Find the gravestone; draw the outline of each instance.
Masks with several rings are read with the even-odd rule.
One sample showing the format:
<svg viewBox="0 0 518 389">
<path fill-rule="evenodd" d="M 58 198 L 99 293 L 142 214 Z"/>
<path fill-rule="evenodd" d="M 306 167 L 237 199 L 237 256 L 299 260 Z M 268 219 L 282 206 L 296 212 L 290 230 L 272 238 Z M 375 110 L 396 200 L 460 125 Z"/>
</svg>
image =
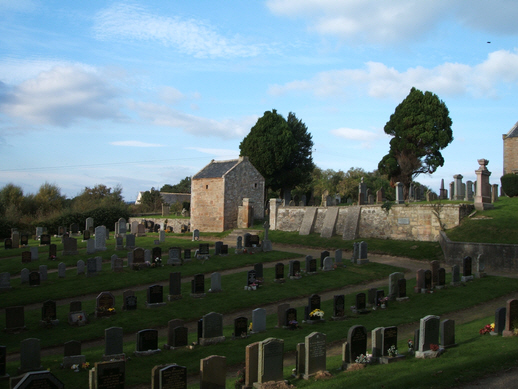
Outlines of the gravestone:
<svg viewBox="0 0 518 389">
<path fill-rule="evenodd" d="M 63 239 L 63 246 L 64 248 L 62 252 L 62 255 L 78 255 L 77 244 L 77 239 L 68 237 Z"/>
<path fill-rule="evenodd" d="M 351 260 L 352 263 L 358 263 L 359 255 L 359 242 L 354 242 L 353 245 L 353 254 Z"/>
<path fill-rule="evenodd" d="M 133 265 L 141 265 L 145 263 L 145 250 L 142 248 L 135 248 L 133 251 Z"/>
<path fill-rule="evenodd" d="M 332 319 L 335 320 L 341 320 L 345 319 L 345 300 L 344 295 L 334 295 L 333 300 L 333 314 Z"/>
<path fill-rule="evenodd" d="M 34 261 L 39 259 L 39 256 L 38 247 L 32 246 L 34 247 L 30 247 L 31 261 Z"/>
<path fill-rule="evenodd" d="M 442 289 L 445 287 L 446 279 L 446 273 L 445 269 L 441 267 L 438 271 L 438 282 L 436 286 L 434 286 L 438 289 Z"/>
<path fill-rule="evenodd" d="M 452 278 L 451 285 L 454 286 L 460 285 L 460 271 L 459 266 L 455 264 L 456 265 L 452 265 L 451 274 L 452 274 Z"/>
<path fill-rule="evenodd" d="M 25 325 L 24 306 L 15 306 L 11 307 L 5 307 L 5 320 L 6 324 L 5 331 L 8 333 L 18 332 L 26 329 Z"/>
<path fill-rule="evenodd" d="M 89 254 L 94 254 L 96 252 L 95 245 L 95 240 L 91 239 L 87 241 L 86 248 L 86 253 Z"/>
<path fill-rule="evenodd" d="M 184 326 L 183 320 L 173 319 L 168 322 L 168 335 L 167 344 L 164 345 L 164 349 L 172 349 L 180 347 L 184 347 L 188 345 L 188 328 Z"/>
<path fill-rule="evenodd" d="M 23 253 L 22 251 L 21 259 L 22 263 L 26 264 L 31 262 L 32 258 L 31 252 L 29 251 L 24 251 Z"/>
<path fill-rule="evenodd" d="M 145 249 L 144 252 L 145 263 L 150 264 L 153 262 L 152 255 L 150 254 L 152 254 L 151 250 L 147 249 Z"/>
<path fill-rule="evenodd" d="M 131 234 L 126 234 L 125 237 L 126 244 L 125 248 L 128 249 L 134 249 L 136 246 L 135 239 L 135 235 Z"/>
<path fill-rule="evenodd" d="M 234 337 L 237 338 L 244 338 L 248 337 L 248 320 L 246 317 L 240 316 L 242 317 L 235 318 L 234 321 Z"/>
<path fill-rule="evenodd" d="M 105 351 L 103 356 L 103 360 L 118 359 L 122 359 L 126 356 L 123 351 L 123 331 L 122 327 L 111 327 L 106 329 L 105 330 Z"/>
<path fill-rule="evenodd" d="M 124 271 L 124 263 L 122 258 L 115 257 L 113 261 L 113 271 L 119 273 Z"/>
<path fill-rule="evenodd" d="M 432 274 L 431 270 L 425 270 L 424 275 L 424 288 L 426 291 L 431 290 L 432 286 Z"/>
<path fill-rule="evenodd" d="M 467 256 L 465 257 L 464 257 L 462 262 L 463 270 L 463 276 L 461 277 L 461 281 L 464 282 L 468 281 L 473 280 L 472 269 L 472 258 L 468 256 Z"/>
<path fill-rule="evenodd" d="M 402 278 L 398 280 L 397 291 L 397 296 L 396 300 L 400 301 L 404 299 L 408 299 L 406 289 L 406 283 L 407 283 L 405 278 Z"/>
<path fill-rule="evenodd" d="M 12 246 L 12 240 L 11 238 L 8 238 L 4 239 L 4 249 L 10 249 L 14 248 Z"/>
<path fill-rule="evenodd" d="M 226 357 L 213 355 L 208 357 L 207 357 L 200 360 L 200 389 L 226 389 L 226 375 L 227 371 L 226 362 Z"/>
<path fill-rule="evenodd" d="M 255 264 L 254 265 L 254 269 L 256 273 L 256 280 L 259 282 L 263 282 L 264 278 L 263 273 L 263 264 L 261 263 L 257 263 Z"/>
<path fill-rule="evenodd" d="M 313 257 L 309 255 L 305 257 L 306 273 L 307 274 L 309 275 L 316 274 L 317 270 L 317 262 L 316 258 L 313 258 Z"/>
<path fill-rule="evenodd" d="M 284 264 L 282 263 L 277 263 L 275 266 L 275 277 L 274 281 L 278 283 L 282 283 L 285 282 L 284 273 Z"/>
<path fill-rule="evenodd" d="M 256 284 L 257 279 L 256 278 L 256 271 L 254 270 L 250 270 L 248 271 L 247 272 L 247 287 L 250 287 Z"/>
<path fill-rule="evenodd" d="M 126 311 L 132 310 L 136 310 L 137 308 L 137 296 L 135 296 L 135 294 L 133 290 L 127 290 L 123 292 L 123 297 L 122 295 L 123 301 L 123 305 L 122 310 L 128 310 Z"/>
<path fill-rule="evenodd" d="M 312 295 L 308 297 L 308 304 L 305 308 L 305 319 L 308 320 L 320 320 L 320 318 L 316 316 L 312 318 L 311 313 L 315 310 L 320 310 L 321 306 L 321 299 L 319 295 L 317 294 L 312 294 Z"/>
<path fill-rule="evenodd" d="M 254 342 L 254 343 L 247 345 L 245 351 L 245 383 L 244 387 L 248 388 L 252 387 L 254 383 L 258 381 L 258 366 L 259 342 Z"/>
<path fill-rule="evenodd" d="M 371 332 L 371 340 L 372 354 L 371 361 L 374 363 L 379 363 L 380 359 L 383 355 L 382 335 L 384 328 L 382 327 L 375 327 Z"/>
<path fill-rule="evenodd" d="M 506 321 L 506 309 L 505 307 L 501 307 L 496 309 L 495 314 L 495 326 L 493 332 L 495 334 L 502 335 L 502 333 L 505 329 Z"/>
<path fill-rule="evenodd" d="M 367 347 L 367 331 L 365 327 L 361 325 L 354 325 L 349 329 L 347 337 L 348 353 L 346 363 L 355 363 L 356 358 L 363 354 L 366 355 Z"/>
<path fill-rule="evenodd" d="M 72 312 L 78 312 L 82 311 L 82 302 L 77 300 L 78 301 L 71 301 L 69 305 L 69 311 Z"/>
<path fill-rule="evenodd" d="M 343 254 L 341 249 L 337 249 L 335 252 L 335 262 L 337 265 L 338 266 L 342 266 Z"/>
<path fill-rule="evenodd" d="M 88 277 L 92 277 L 97 275 L 97 266 L 96 259 L 94 258 L 88 258 L 87 261 L 86 265 L 87 275 Z"/>
<path fill-rule="evenodd" d="M 185 250 L 184 248 L 184 262 L 190 262 L 191 260 L 191 249 L 186 248 Z"/>
<path fill-rule="evenodd" d="M 304 362 L 305 372 L 303 377 L 306 381 L 308 379 L 319 371 L 326 371 L 326 335 L 322 333 L 318 332 L 313 332 L 305 337 L 305 364 Z"/>
<path fill-rule="evenodd" d="M 125 373 L 126 361 L 122 360 L 118 361 L 96 362 L 94 368 L 90 372 L 90 382 L 94 384 L 91 388 L 102 389 L 125 389 Z"/>
<path fill-rule="evenodd" d="M 136 345 L 135 354 L 139 356 L 142 355 L 149 355 L 154 354 L 160 351 L 158 347 L 158 330 L 154 329 L 145 329 L 137 332 L 136 339 Z"/>
<path fill-rule="evenodd" d="M 49 260 L 53 260 L 56 259 L 57 255 L 57 245 L 55 244 L 50 244 L 49 247 L 49 251 L 48 258 Z"/>
<path fill-rule="evenodd" d="M 151 389 L 165 389 L 169 388 L 178 389 L 187 389 L 187 368 L 176 364 L 170 364 L 166 365 L 159 365 L 155 366 L 152 370 L 152 380 Z"/>
<path fill-rule="evenodd" d="M 11 289 L 12 288 L 10 284 L 10 273 L 8 272 L 2 272 L 4 273 L 0 273 L 0 291 L 6 291 Z"/>
<path fill-rule="evenodd" d="M 438 260 L 434 260 L 430 262 L 431 273 L 432 281 L 432 287 L 434 288 L 438 285 L 439 281 L 439 273 L 440 263 Z"/>
<path fill-rule="evenodd" d="M 289 273 L 290 279 L 299 279 L 301 278 L 300 271 L 300 262 L 297 260 L 290 260 L 289 263 Z"/>
<path fill-rule="evenodd" d="M 448 348 L 456 346 L 455 339 L 455 321 L 451 319 L 447 319 L 440 322 L 440 344 L 442 348 Z"/>
<path fill-rule="evenodd" d="M 322 270 L 325 271 L 330 271 L 334 270 L 334 268 L 333 259 L 330 257 L 326 257 L 323 262 L 323 266 Z"/>
<path fill-rule="evenodd" d="M 229 255 L 228 254 L 228 246 L 227 244 L 223 244 L 221 247 L 220 255 L 225 256 Z"/>
<path fill-rule="evenodd" d="M 367 255 L 368 257 L 367 251 L 368 247 L 367 242 L 362 241 L 359 245 L 359 252 L 358 263 L 361 264 L 366 263 L 368 262 Z"/>
<path fill-rule="evenodd" d="M 217 272 L 215 272 L 211 274 L 211 286 L 210 291 L 214 293 L 220 292 L 222 291 L 221 280 L 221 274 Z"/>
<path fill-rule="evenodd" d="M 124 235 L 127 233 L 127 229 L 126 220 L 123 218 L 119 218 L 117 222 L 118 228 L 118 234 Z"/>
<path fill-rule="evenodd" d="M 423 353 L 429 350 L 431 344 L 439 345 L 439 329 L 440 325 L 438 316 L 428 315 L 420 320 L 419 337 L 418 352 L 416 352 L 416 357 L 420 357 L 419 353 Z"/>
<path fill-rule="evenodd" d="M 180 265 L 182 264 L 181 255 L 181 248 L 179 247 L 173 247 L 169 249 L 169 257 L 167 263 L 169 265 Z"/>
<path fill-rule="evenodd" d="M 42 371 L 37 371 L 29 372 L 23 376 L 13 388 L 14 389 L 40 389 L 38 388 L 47 389 L 62 389 L 65 387 L 63 383 L 49 371 L 44 370 Z"/>
<path fill-rule="evenodd" d="M 40 273 L 35 271 L 31 271 L 29 275 L 29 285 L 32 286 L 40 286 L 41 279 L 40 278 Z"/>
<path fill-rule="evenodd" d="M 153 248 L 151 254 L 153 260 L 161 260 L 162 256 L 162 251 L 161 247 L 157 246 L 156 246 L 154 247 Z"/>
<path fill-rule="evenodd" d="M 297 312 L 295 308 L 288 308 L 285 310 L 285 314 L 284 327 L 287 328 L 293 328 L 298 325 L 297 314 Z"/>
<path fill-rule="evenodd" d="M 210 252 L 209 248 L 209 244 L 199 244 L 197 259 L 208 259 L 209 257 Z"/>
<path fill-rule="evenodd" d="M 518 299 L 508 299 L 506 305 L 506 320 L 505 329 L 501 335 L 505 337 L 514 335 L 514 331 L 517 327 L 518 323 Z"/>
<path fill-rule="evenodd" d="M 214 255 L 220 255 L 221 253 L 221 248 L 223 244 L 223 242 L 221 241 L 216 241 L 215 244 L 215 251 Z"/>
<path fill-rule="evenodd" d="M 263 308 L 257 308 L 252 311 L 252 333 L 257 333 L 266 331 L 266 310 Z"/>
<path fill-rule="evenodd" d="M 18 368 L 18 373 L 20 374 L 32 371 L 40 371 L 45 369 L 41 366 L 40 347 L 40 339 L 32 338 L 21 340 L 20 345 L 20 368 Z"/>
<path fill-rule="evenodd" d="M 123 236 L 116 236 L 115 239 L 116 245 L 115 249 L 118 250 L 123 250 L 124 248 L 124 240 Z"/>
<path fill-rule="evenodd" d="M 173 272 L 169 274 L 169 288 L 168 301 L 172 301 L 183 298 L 182 297 L 181 286 L 181 273 L 179 272 Z"/>
<path fill-rule="evenodd" d="M 83 233 L 83 241 L 86 241 L 90 240 L 90 231 L 88 230 L 84 230 Z"/>
<path fill-rule="evenodd" d="M 114 295 L 110 292 L 101 292 L 96 299 L 96 306 L 95 317 L 107 317 L 113 315 L 115 312 L 115 299 Z"/>
<path fill-rule="evenodd" d="M 64 343 L 64 350 L 63 365 L 62 363 L 64 369 L 70 369 L 72 365 L 77 365 L 81 366 L 82 364 L 86 362 L 86 356 L 81 354 L 81 342 L 79 341 L 72 340 Z"/>
<path fill-rule="evenodd" d="M 81 275 L 85 274 L 85 262 L 82 260 L 78 260 L 76 266 L 77 275 Z"/>
<path fill-rule="evenodd" d="M 158 284 L 154 284 L 156 285 L 149 286 L 147 289 L 147 294 L 146 307 L 150 308 L 154 308 L 164 306 L 167 304 L 163 301 L 163 286 Z"/>
<path fill-rule="evenodd" d="M 282 339 L 268 338 L 259 343 L 258 364 L 258 383 L 264 383 L 270 381 L 283 381 L 283 362 L 284 342 Z"/>
<path fill-rule="evenodd" d="M 196 274 L 191 282 L 191 296 L 194 297 L 201 297 L 205 296 L 205 281 L 204 274 Z"/>
<path fill-rule="evenodd" d="M 324 264 L 324 259 L 330 255 L 329 251 L 324 251 L 320 253 L 320 268 L 323 268 Z"/>
<path fill-rule="evenodd" d="M 159 243 L 164 243 L 165 241 L 165 239 L 166 235 L 165 230 L 159 230 Z"/>
<path fill-rule="evenodd" d="M 376 297 L 377 292 L 377 288 L 371 288 L 368 290 L 367 299 L 367 305 L 368 307 L 372 307 L 377 305 L 377 295 Z"/>
<path fill-rule="evenodd" d="M 200 341 L 200 345 L 206 345 L 218 343 L 223 341 L 226 339 L 223 335 L 223 315 L 215 312 L 211 312 L 211 313 L 204 315 L 202 319 L 202 329 Z"/>
<path fill-rule="evenodd" d="M 51 243 L 51 236 L 48 234 L 42 234 L 40 238 L 40 244 L 41 246 L 46 245 L 50 245 Z M 14 246 L 13 247 L 14 249 Z"/>
<path fill-rule="evenodd" d="M 23 268 L 20 272 L 20 278 L 21 284 L 29 283 L 30 273 L 31 273 L 27 268 Z"/>
<path fill-rule="evenodd" d="M 388 298 L 392 300 L 398 297 L 398 284 L 399 280 L 404 278 L 404 273 L 400 272 L 394 272 L 389 275 L 389 285 Z"/>
<path fill-rule="evenodd" d="M 366 310 L 366 294 L 362 292 L 356 294 L 355 302 L 356 310 L 360 313 L 365 312 Z"/>
<path fill-rule="evenodd" d="M 70 229 L 71 234 L 73 234 L 77 235 L 79 232 L 79 225 L 77 223 L 73 223 L 71 224 L 69 229 Z"/>
<path fill-rule="evenodd" d="M 393 345 L 397 350 L 398 334 L 398 329 L 395 325 L 390 327 L 384 327 L 381 333 L 381 356 L 389 356 L 389 350 Z"/>
<path fill-rule="evenodd" d="M 384 302 L 385 296 L 384 290 L 381 289 L 376 291 L 376 304 L 377 306 L 381 306 L 382 304 L 386 304 L 386 302 Z"/>
<path fill-rule="evenodd" d="M 277 327 L 280 328 L 284 327 L 286 324 L 286 310 L 290 308 L 290 304 L 286 303 L 282 303 L 277 306 Z"/>
<path fill-rule="evenodd" d="M 52 300 L 45 300 L 47 301 L 43 302 L 42 308 L 41 321 L 47 323 L 51 324 L 56 325 L 60 322 L 57 319 L 57 311 L 56 302 Z"/>
<path fill-rule="evenodd" d="M 197 229 L 196 228 L 193 232 L 192 242 L 193 241 L 199 241 L 200 237 L 200 231 Z"/>
</svg>

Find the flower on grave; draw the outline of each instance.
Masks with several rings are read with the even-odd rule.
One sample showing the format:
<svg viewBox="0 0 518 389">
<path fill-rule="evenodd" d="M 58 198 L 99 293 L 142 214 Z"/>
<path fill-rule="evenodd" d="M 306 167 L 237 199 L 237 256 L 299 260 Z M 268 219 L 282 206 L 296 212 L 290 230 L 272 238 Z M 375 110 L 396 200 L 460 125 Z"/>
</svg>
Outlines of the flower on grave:
<svg viewBox="0 0 518 389">
<path fill-rule="evenodd" d="M 414 347 L 413 342 L 410 338 L 407 343 L 408 344 L 408 348 L 409 350 L 413 350 Z"/>
<path fill-rule="evenodd" d="M 235 382 L 235 388 L 237 389 L 241 389 L 241 388 L 245 383 L 245 378 L 246 368 L 243 369 L 238 371 L 237 374 L 237 379 Z"/>
<path fill-rule="evenodd" d="M 439 345 L 435 344 L 431 343 L 433 344 L 430 344 L 430 350 L 433 351 L 438 351 L 439 349 Z"/>
<path fill-rule="evenodd" d="M 389 298 L 387 297 L 382 297 L 384 298 L 380 298 L 379 301 L 380 304 L 386 304 L 389 300 Z"/>
<path fill-rule="evenodd" d="M 252 331 L 253 327 L 253 323 L 251 321 L 249 324 L 249 331 Z"/>
<path fill-rule="evenodd" d="M 76 372 L 80 371 L 79 370 L 79 365 L 77 364 L 73 364 L 71 367 L 72 370 Z"/>
<path fill-rule="evenodd" d="M 300 277 L 301 275 L 300 270 L 299 272 L 295 272 L 294 276 L 296 277 Z"/>
<path fill-rule="evenodd" d="M 290 329 L 295 329 L 299 327 L 298 322 L 299 321 L 293 320 L 292 320 L 288 322 Z"/>
<path fill-rule="evenodd" d="M 56 258 L 56 256 L 55 255 L 51 255 L 50 258 L 51 260 L 55 260 Z"/>
<path fill-rule="evenodd" d="M 84 370 L 88 369 L 90 366 L 89 362 L 84 362 L 83 364 L 82 362 L 81 368 Z"/>
<path fill-rule="evenodd" d="M 115 313 L 115 308 L 111 307 L 109 309 L 108 307 L 108 312 L 113 313 Z"/>
<path fill-rule="evenodd" d="M 314 309 L 309 315 L 311 320 L 312 319 L 323 319 L 324 315 L 324 311 L 323 311 L 319 309 Z"/>
<path fill-rule="evenodd" d="M 494 331 L 495 325 L 494 323 L 493 323 L 485 325 L 482 329 L 479 330 L 480 335 L 484 335 L 493 331 Z"/>
<path fill-rule="evenodd" d="M 356 363 L 366 364 L 369 363 L 369 360 L 368 356 L 364 354 L 360 354 L 355 360 Z"/>
<path fill-rule="evenodd" d="M 398 355 L 398 351 L 395 346 L 396 345 L 392 345 L 387 351 L 389 357 L 394 357 Z"/>
</svg>

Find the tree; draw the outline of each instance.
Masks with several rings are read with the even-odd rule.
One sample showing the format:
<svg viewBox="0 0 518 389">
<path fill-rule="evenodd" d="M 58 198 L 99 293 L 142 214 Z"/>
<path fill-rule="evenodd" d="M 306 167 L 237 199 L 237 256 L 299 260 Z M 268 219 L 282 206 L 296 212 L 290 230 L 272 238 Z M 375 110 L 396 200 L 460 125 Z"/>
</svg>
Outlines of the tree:
<svg viewBox="0 0 518 389">
<path fill-rule="evenodd" d="M 57 185 L 46 182 L 40 186 L 38 193 L 34 196 L 34 200 L 38 207 L 38 212 L 42 215 L 47 215 L 53 212 L 61 210 L 64 204 L 66 197 L 62 195 L 60 189 Z"/>
<path fill-rule="evenodd" d="M 162 204 L 162 198 L 159 191 L 152 187 L 150 190 L 143 193 L 141 199 L 141 205 L 144 211 L 155 211 L 160 209 Z"/>
<path fill-rule="evenodd" d="M 81 193 L 73 199 L 73 209 L 79 211 L 84 211 L 102 206 L 119 205 L 123 203 L 122 192 L 122 187 L 119 185 L 115 186 L 113 189 L 102 184 L 99 184 L 91 188 L 86 186 Z"/>
<path fill-rule="evenodd" d="M 250 132 L 243 140 L 240 145 L 240 155 L 249 157 L 250 161 L 265 179 L 265 188 L 274 191 L 280 190 L 282 198 L 284 192 L 311 181 L 311 173 L 315 166 L 312 159 L 312 150 L 313 144 L 312 137 L 304 123 L 296 118 L 295 114 L 289 113 L 287 120 L 274 110 L 265 112 L 252 128 Z"/>
<path fill-rule="evenodd" d="M 412 88 L 408 96 L 398 105 L 385 126 L 384 132 L 394 137 L 390 140 L 390 149 L 388 154 L 383 157 L 378 166 L 380 173 L 388 176 L 393 187 L 397 181 L 404 185 L 404 197 L 408 198 L 409 187 L 413 179 L 418 175 L 424 173 L 433 174 L 439 167 L 444 165 L 444 159 L 440 151 L 453 141 L 453 136 L 451 128 L 452 123 L 448 109 L 443 101 L 436 95 L 428 91 L 424 93 L 416 88 Z"/>
<path fill-rule="evenodd" d="M 173 193 L 191 193 L 191 177 L 187 176 L 178 183 L 179 184 L 174 185 L 166 184 L 161 187 L 160 192 Z"/>
</svg>

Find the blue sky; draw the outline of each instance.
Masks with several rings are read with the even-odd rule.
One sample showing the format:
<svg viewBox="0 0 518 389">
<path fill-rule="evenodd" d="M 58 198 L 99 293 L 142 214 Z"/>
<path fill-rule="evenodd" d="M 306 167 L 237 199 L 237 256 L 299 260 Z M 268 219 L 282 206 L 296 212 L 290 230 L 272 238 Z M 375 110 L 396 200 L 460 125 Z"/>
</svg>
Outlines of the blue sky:
<svg viewBox="0 0 518 389">
<path fill-rule="evenodd" d="M 58 185 L 65 196 L 74 197 L 85 187 L 122 185 L 125 200 L 135 200 L 138 191 L 175 183 L 195 173 L 212 160 L 237 158 L 240 143 L 264 111 L 275 109 L 284 116 L 293 111 L 307 126 L 315 141 L 313 159 L 319 168 L 345 171 L 355 166 L 372 172 L 389 149 L 389 138 L 383 132 L 384 125 L 413 86 L 436 93 L 448 106 L 453 123 L 454 140 L 443 152 L 446 164 L 434 174 L 416 179 L 438 191 L 441 178 L 448 184 L 456 173 L 474 181 L 479 158 L 488 158 L 492 183 L 498 183 L 502 172 L 502 137 L 518 120 L 518 2 L 511 0 L 478 1 L 474 0 L 392 1 L 366 0 L 167 1 L 104 1 L 0 0 L 0 187 L 11 182 L 22 187 L 25 193 L 35 193 L 45 181 Z"/>
</svg>

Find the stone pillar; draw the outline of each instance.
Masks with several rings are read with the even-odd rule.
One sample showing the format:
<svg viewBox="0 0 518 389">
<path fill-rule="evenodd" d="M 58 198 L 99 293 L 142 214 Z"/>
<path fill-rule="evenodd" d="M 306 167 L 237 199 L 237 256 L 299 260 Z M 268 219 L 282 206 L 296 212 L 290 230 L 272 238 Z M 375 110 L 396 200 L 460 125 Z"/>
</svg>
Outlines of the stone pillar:
<svg viewBox="0 0 518 389">
<path fill-rule="evenodd" d="M 476 194 L 474 203 L 476 210 L 481 210 L 493 208 L 493 206 L 491 203 L 491 187 L 489 182 L 489 178 L 491 173 L 487 168 L 488 160 L 484 159 L 479 159 L 478 162 L 480 166 L 475 172 L 477 176 L 476 189 Z"/>
<path fill-rule="evenodd" d="M 493 184 L 492 187 L 491 197 L 492 203 L 498 201 L 498 184 Z"/>
<path fill-rule="evenodd" d="M 473 182 L 468 180 L 466 183 L 465 201 L 473 201 Z"/>
<path fill-rule="evenodd" d="M 277 215 L 277 211 L 278 207 L 282 204 L 280 199 L 270 199 L 269 205 L 270 211 L 269 217 L 270 221 L 270 229 L 272 230 L 276 230 Z"/>
<path fill-rule="evenodd" d="M 403 189 L 404 185 L 400 182 L 398 182 L 395 184 L 396 190 L 396 204 L 404 204 L 404 193 Z"/>
<path fill-rule="evenodd" d="M 367 199 L 366 196 L 366 185 L 363 181 L 363 177 L 361 178 L 361 182 L 359 185 L 358 201 L 358 205 L 362 205 L 366 204 Z"/>
<path fill-rule="evenodd" d="M 454 200 L 455 189 L 454 186 L 454 182 L 450 182 L 449 187 L 449 200 Z"/>
<path fill-rule="evenodd" d="M 446 200 L 448 196 L 448 192 L 444 187 L 444 179 L 441 179 L 441 184 L 439 192 L 439 198 L 442 200 Z"/>
<path fill-rule="evenodd" d="M 454 200 L 463 200 L 462 185 L 462 180 L 463 176 L 459 174 L 453 176 L 454 180 Z"/>
</svg>

